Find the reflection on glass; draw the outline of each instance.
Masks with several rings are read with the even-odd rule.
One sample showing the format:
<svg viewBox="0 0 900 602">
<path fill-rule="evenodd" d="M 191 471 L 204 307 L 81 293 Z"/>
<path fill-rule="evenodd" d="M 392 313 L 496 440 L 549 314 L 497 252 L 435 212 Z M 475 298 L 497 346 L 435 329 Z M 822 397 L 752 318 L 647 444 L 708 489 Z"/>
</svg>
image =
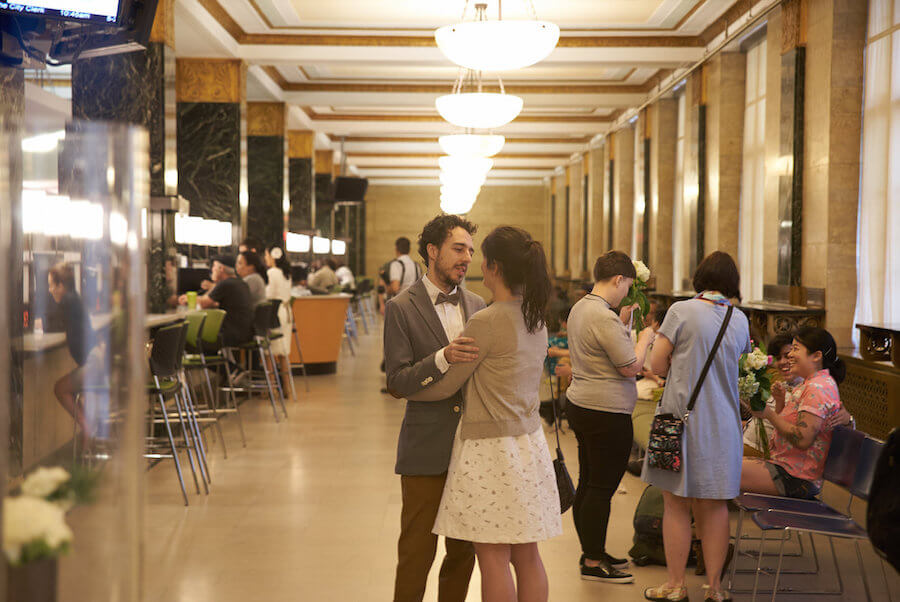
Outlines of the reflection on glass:
<svg viewBox="0 0 900 602">
<path fill-rule="evenodd" d="M 52 131 L 22 141 L 23 182 L 17 236 L 21 236 L 22 248 L 9 247 L 8 265 L 21 265 L 21 296 L 13 295 L 13 311 L 24 332 L 11 335 L 10 346 L 22 371 L 14 380 L 18 397 L 1 409 L 10 416 L 10 459 L 6 490 L 25 517 L 33 510 L 27 497 L 46 497 L 63 506 L 72 541 L 70 553 L 48 563 L 47 575 L 58 577 L 58 600 L 137 600 L 140 581 L 139 545 L 142 484 L 146 465 L 143 460 L 143 426 L 146 408 L 145 307 L 145 238 L 149 188 L 148 138 L 144 130 L 96 123 L 69 124 L 64 132 Z"/>
</svg>

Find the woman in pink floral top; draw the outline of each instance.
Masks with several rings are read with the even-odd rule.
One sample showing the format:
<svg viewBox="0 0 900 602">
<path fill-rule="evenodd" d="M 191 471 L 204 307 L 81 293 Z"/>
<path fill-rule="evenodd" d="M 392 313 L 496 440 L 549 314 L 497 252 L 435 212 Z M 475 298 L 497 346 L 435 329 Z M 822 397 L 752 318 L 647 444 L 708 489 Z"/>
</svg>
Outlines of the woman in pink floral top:
<svg viewBox="0 0 900 602">
<path fill-rule="evenodd" d="M 804 379 L 803 383 L 793 389 L 785 399 L 783 411 L 779 412 L 770 407 L 753 415 L 768 420 L 775 428 L 770 443 L 771 456 L 769 460 L 758 458 L 744 458 L 742 467 L 741 490 L 767 494 L 810 499 L 821 490 L 824 466 L 831 443 L 833 427 L 844 421 L 838 386 L 845 376 L 845 366 L 837 356 L 837 349 L 833 338 L 825 329 L 805 327 L 795 335 L 790 355 L 793 374 Z"/>
</svg>

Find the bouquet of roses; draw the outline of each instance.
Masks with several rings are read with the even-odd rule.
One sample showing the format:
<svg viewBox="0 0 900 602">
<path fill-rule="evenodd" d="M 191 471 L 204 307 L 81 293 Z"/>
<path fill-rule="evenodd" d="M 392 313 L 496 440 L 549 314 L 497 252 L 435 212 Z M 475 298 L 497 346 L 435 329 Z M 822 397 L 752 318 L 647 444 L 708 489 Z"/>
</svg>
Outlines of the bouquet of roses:
<svg viewBox="0 0 900 602">
<path fill-rule="evenodd" d="M 770 367 L 774 359 L 758 347 L 754 347 L 751 353 L 742 355 L 739 362 L 739 396 L 742 401 L 748 404 L 752 411 L 759 412 L 764 410 L 772 396 L 771 391 L 773 377 Z M 755 418 L 755 426 L 763 455 L 767 460 L 770 456 L 768 438 L 763 419 Z"/>
<path fill-rule="evenodd" d="M 637 276 L 634 280 L 630 288 L 628 293 L 621 303 L 621 307 L 626 307 L 637 302 L 638 306 L 634 311 L 632 315 L 635 328 L 639 333 L 644 327 L 644 320 L 647 316 L 649 312 L 649 302 L 644 291 L 646 290 L 648 281 L 650 277 L 650 271 L 642 261 L 633 261 Z"/>
</svg>

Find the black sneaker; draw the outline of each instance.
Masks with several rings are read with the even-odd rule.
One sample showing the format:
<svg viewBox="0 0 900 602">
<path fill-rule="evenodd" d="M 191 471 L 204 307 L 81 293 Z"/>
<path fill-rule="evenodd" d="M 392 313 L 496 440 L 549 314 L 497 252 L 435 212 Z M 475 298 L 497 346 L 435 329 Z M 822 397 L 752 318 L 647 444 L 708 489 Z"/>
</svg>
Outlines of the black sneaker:
<svg viewBox="0 0 900 602">
<path fill-rule="evenodd" d="M 609 563 L 613 568 L 622 570 L 621 569 L 630 567 L 630 563 L 628 559 L 621 558 L 617 558 L 605 553 L 606 558 Z M 582 554 L 579 561 L 579 566 L 584 566 L 585 562 L 586 555 Z"/>
<path fill-rule="evenodd" d="M 630 563 L 628 559 L 624 558 L 618 558 L 614 557 L 607 553 L 606 554 L 606 558 L 609 563 L 613 568 L 621 570 L 629 567 Z"/>
<path fill-rule="evenodd" d="M 581 579 L 586 580 L 623 584 L 629 584 L 634 582 L 634 578 L 631 574 L 625 573 L 611 566 L 608 561 L 600 561 L 600 565 L 595 567 L 584 565 L 581 566 Z"/>
</svg>

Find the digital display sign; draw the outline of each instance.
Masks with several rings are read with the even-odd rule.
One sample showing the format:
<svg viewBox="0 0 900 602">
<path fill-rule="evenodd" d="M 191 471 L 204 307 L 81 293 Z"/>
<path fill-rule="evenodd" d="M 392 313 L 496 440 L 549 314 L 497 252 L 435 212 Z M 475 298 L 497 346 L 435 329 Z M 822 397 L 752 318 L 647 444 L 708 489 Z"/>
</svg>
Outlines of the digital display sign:
<svg viewBox="0 0 900 602">
<path fill-rule="evenodd" d="M 0 13 L 31 17 L 45 17 L 77 21 L 100 23 L 118 23 L 120 19 L 120 0 L 33 0 L 24 3 L 18 2 L 8 2 L 0 0 Z"/>
</svg>

